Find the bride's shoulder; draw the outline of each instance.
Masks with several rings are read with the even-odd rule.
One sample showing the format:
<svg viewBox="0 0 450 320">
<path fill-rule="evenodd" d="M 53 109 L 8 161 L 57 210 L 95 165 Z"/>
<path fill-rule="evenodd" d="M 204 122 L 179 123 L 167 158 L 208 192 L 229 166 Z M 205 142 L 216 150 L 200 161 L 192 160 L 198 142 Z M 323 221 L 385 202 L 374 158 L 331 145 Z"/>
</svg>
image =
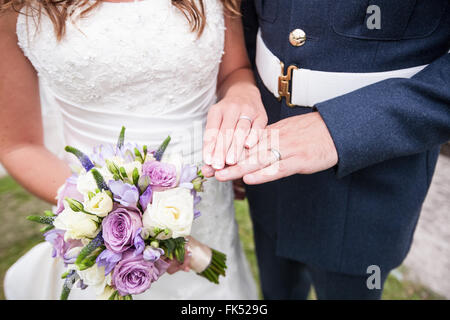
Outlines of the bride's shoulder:
<svg viewBox="0 0 450 320">
<path fill-rule="evenodd" d="M 16 26 L 19 13 L 15 11 L 12 9 L 7 9 L 0 11 L 0 41 L 5 40 L 10 37 L 13 36 L 15 37 L 16 31 Z"/>
</svg>

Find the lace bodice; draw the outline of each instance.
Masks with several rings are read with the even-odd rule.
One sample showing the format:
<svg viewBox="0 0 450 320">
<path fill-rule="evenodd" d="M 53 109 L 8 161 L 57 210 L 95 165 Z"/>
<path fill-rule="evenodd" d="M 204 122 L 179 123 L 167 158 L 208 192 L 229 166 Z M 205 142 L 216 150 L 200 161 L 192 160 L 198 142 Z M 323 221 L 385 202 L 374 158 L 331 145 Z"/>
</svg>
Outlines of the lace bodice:
<svg viewBox="0 0 450 320">
<path fill-rule="evenodd" d="M 19 44 L 38 72 L 41 79 L 55 95 L 71 103 L 94 109 L 107 107 L 110 111 L 122 112 L 129 110 L 143 114 L 163 114 L 193 98 L 200 96 L 215 87 L 219 64 L 223 53 L 224 39 L 224 28 L 223 9 L 219 0 L 205 0 L 207 24 L 203 34 L 198 38 L 196 32 L 190 32 L 190 27 L 186 18 L 181 11 L 173 6 L 170 0 L 143 0 L 132 2 L 104 2 L 85 17 L 67 23 L 66 35 L 60 42 L 56 39 L 51 21 L 46 17 L 42 17 L 39 27 L 35 26 L 33 20 L 22 15 L 18 17 L 17 30 Z"/>
</svg>

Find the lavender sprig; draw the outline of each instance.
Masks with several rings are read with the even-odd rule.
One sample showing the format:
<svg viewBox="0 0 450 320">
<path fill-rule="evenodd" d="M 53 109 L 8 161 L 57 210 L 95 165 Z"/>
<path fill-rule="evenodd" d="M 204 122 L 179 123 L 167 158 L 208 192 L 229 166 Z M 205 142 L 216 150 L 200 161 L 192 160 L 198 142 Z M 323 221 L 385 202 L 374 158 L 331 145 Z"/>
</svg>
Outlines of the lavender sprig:
<svg viewBox="0 0 450 320">
<path fill-rule="evenodd" d="M 92 168 L 92 174 L 95 180 L 98 187 L 101 191 L 104 190 L 110 190 L 105 182 L 103 177 L 98 170 L 94 168 L 93 170 Z"/>
<path fill-rule="evenodd" d="M 161 161 L 163 155 L 165 151 L 171 140 L 171 138 L 169 135 L 163 142 L 157 150 L 154 155 L 154 156 L 157 161 Z"/>
<path fill-rule="evenodd" d="M 75 148 L 70 146 L 66 146 L 65 149 L 65 151 L 71 153 L 76 156 L 81 163 L 81 164 L 87 172 L 94 168 L 94 165 L 87 155 Z"/>
<path fill-rule="evenodd" d="M 84 260 L 98 248 L 104 244 L 104 241 L 102 236 L 102 232 L 100 231 L 95 238 L 91 241 L 82 249 L 77 258 L 75 262 L 76 265 L 81 268 L 84 264 Z"/>
</svg>

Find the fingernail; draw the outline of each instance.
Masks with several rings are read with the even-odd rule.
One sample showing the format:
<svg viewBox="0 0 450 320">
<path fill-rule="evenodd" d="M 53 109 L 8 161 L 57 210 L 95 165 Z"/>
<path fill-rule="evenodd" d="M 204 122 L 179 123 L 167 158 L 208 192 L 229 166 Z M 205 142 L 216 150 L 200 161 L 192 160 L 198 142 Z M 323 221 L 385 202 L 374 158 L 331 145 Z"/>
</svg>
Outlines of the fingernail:
<svg viewBox="0 0 450 320">
<path fill-rule="evenodd" d="M 235 160 L 233 155 L 229 156 L 227 156 L 226 163 L 230 165 L 231 165 L 235 164 Z"/>
<path fill-rule="evenodd" d="M 207 165 L 211 165 L 212 162 L 211 155 L 207 154 L 206 156 L 205 154 L 204 161 Z"/>
<path fill-rule="evenodd" d="M 247 140 L 245 143 L 245 147 L 249 149 L 250 148 L 252 148 L 254 144 L 255 144 L 254 139 L 250 139 L 252 138 L 248 139 Z"/>
<path fill-rule="evenodd" d="M 223 169 L 224 165 L 222 163 L 216 162 L 211 166 L 215 169 L 218 170 L 219 170 Z"/>
</svg>

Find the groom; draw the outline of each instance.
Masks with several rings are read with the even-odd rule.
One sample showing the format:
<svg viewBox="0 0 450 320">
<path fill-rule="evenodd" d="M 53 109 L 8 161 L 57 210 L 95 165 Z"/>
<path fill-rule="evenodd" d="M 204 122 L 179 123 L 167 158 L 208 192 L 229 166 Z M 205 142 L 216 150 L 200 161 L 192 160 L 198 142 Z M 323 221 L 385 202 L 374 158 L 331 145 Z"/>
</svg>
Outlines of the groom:
<svg viewBox="0 0 450 320">
<path fill-rule="evenodd" d="M 450 139 L 450 3 L 446 0 L 377 0 L 369 1 L 347 0 L 243 0 L 243 13 L 248 49 L 255 68 L 255 73 L 269 119 L 268 132 L 276 132 L 279 137 L 278 147 L 270 149 L 274 159 L 269 163 L 262 161 L 256 172 L 254 166 L 236 165 L 217 172 L 218 180 L 228 180 L 244 177 L 254 225 L 256 246 L 264 297 L 268 299 L 306 299 L 312 284 L 319 299 L 380 299 L 387 274 L 402 263 L 409 250 L 423 201 L 429 187 L 439 152 L 439 145 Z"/>
</svg>

